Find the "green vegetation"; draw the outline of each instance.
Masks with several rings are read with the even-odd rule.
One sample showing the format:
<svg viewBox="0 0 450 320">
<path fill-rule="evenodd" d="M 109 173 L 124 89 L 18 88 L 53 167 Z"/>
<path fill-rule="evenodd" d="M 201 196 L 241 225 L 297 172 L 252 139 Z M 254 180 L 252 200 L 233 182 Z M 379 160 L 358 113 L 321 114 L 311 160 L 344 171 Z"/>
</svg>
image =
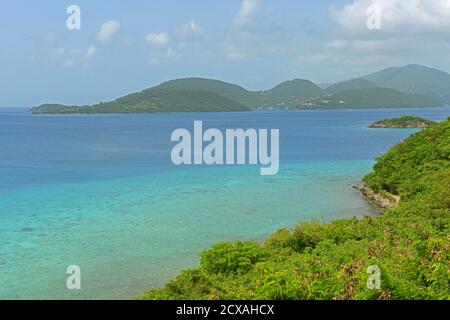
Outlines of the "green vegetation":
<svg viewBox="0 0 450 320">
<path fill-rule="evenodd" d="M 279 85 L 269 91 L 258 92 L 248 91 L 239 86 L 221 81 L 197 78 L 188 78 L 169 81 L 155 87 L 136 93 L 131 94 L 111 102 L 101 103 L 90 106 L 66 106 L 58 104 L 45 104 L 31 109 L 32 114 L 76 114 L 113 113 L 145 113 L 168 112 L 216 112 L 239 111 L 248 111 L 252 108 L 289 107 L 316 96 L 319 96 L 322 90 L 310 81 L 304 80 L 289 81 Z"/>
<path fill-rule="evenodd" d="M 89 114 L 112 113 L 145 113 L 168 112 L 215 112 L 238 111 L 249 111 L 250 109 L 238 103 L 216 94 L 212 92 L 204 91 L 172 90 L 155 88 L 128 95 L 111 102 L 101 103 L 91 106 L 73 107 L 69 107 L 58 105 L 45 105 L 32 109 L 33 114 Z"/>
<path fill-rule="evenodd" d="M 450 299 L 450 122 L 450 118 L 444 122 L 435 124 L 412 136 L 378 159 L 373 172 L 364 178 L 364 182 L 375 191 L 392 195 L 401 199 L 399 204 L 378 217 L 367 217 L 361 220 L 354 219 L 337 221 L 327 224 L 302 222 L 292 230 L 279 230 L 263 244 L 244 242 L 217 244 L 211 249 L 202 253 L 200 267 L 184 271 L 163 289 L 152 290 L 140 299 Z M 372 290 L 367 287 L 368 266 L 377 265 L 381 270 L 381 288 Z"/>
<path fill-rule="evenodd" d="M 362 108 L 391 108 L 414 107 L 436 107 L 441 105 L 441 103 L 431 98 L 424 95 L 414 94 L 407 94 L 391 89 L 375 87 L 377 88 L 373 88 L 342 91 L 332 95 L 318 98 L 306 102 L 299 105 L 298 108 L 306 109 L 311 108 L 337 108 L 341 107 Z"/>
<path fill-rule="evenodd" d="M 436 122 L 419 117 L 409 116 L 404 116 L 397 118 L 390 118 L 378 121 L 377 121 L 370 126 L 370 128 L 425 128 L 431 126 Z"/>
</svg>

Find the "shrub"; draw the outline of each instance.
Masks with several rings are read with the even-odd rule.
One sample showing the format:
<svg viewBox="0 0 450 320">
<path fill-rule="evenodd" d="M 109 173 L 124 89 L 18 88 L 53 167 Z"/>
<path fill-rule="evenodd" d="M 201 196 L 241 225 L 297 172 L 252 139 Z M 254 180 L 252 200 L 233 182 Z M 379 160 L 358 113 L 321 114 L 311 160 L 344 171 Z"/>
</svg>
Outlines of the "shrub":
<svg viewBox="0 0 450 320">
<path fill-rule="evenodd" d="M 244 274 L 249 272 L 257 262 L 263 261 L 268 258 L 267 251 L 263 247 L 256 243 L 250 242 L 238 242 L 234 243 L 230 242 L 215 244 L 212 249 L 202 253 L 201 258 L 201 267 L 211 273 L 218 274 L 232 275 L 239 274 Z"/>
</svg>

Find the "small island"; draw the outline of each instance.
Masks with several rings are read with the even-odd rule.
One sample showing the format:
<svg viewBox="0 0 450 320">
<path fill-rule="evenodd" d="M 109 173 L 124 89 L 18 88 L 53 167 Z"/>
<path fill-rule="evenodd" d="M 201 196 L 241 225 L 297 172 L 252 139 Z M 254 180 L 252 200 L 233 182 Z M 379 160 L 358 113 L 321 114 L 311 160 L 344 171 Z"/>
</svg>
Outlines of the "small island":
<svg viewBox="0 0 450 320">
<path fill-rule="evenodd" d="M 407 128 L 426 128 L 436 123 L 430 120 L 419 117 L 409 116 L 404 116 L 397 118 L 390 118 L 378 121 L 372 124 L 369 128 L 396 128 L 400 129 Z"/>
</svg>

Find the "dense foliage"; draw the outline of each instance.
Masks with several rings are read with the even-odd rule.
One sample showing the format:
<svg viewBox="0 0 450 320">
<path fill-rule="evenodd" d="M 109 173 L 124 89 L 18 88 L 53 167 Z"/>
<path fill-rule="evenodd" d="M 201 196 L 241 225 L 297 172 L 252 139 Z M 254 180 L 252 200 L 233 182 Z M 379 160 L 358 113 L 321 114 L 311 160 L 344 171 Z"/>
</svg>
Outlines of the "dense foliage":
<svg viewBox="0 0 450 320">
<path fill-rule="evenodd" d="M 301 223 L 292 230 L 279 230 L 263 244 L 240 242 L 219 244 L 201 254 L 201 265 L 197 268 L 184 271 L 163 289 L 150 291 L 141 299 L 450 299 L 450 293 L 450 139 L 450 117 L 449 120 L 432 126 L 416 134 L 392 149 L 378 160 L 373 172 L 363 179 L 374 190 L 386 192 L 402 197 L 400 204 L 379 217 L 367 217 L 361 220 L 356 219 L 336 221 L 329 224 Z M 377 265 L 381 271 L 381 289 L 368 289 L 368 266 Z"/>
</svg>

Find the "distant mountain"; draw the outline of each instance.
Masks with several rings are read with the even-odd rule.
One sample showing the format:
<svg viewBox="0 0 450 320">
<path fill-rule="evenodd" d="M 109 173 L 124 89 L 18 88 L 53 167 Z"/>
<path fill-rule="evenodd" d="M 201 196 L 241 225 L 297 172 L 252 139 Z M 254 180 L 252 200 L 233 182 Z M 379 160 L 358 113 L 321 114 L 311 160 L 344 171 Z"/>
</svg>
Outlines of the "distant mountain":
<svg viewBox="0 0 450 320">
<path fill-rule="evenodd" d="M 423 94 L 438 100 L 445 104 L 450 104 L 450 74 L 444 72 L 439 70 L 419 65 L 406 65 L 408 66 L 390 68 L 365 76 L 364 79 L 374 82 L 379 86 L 400 91 L 404 93 L 417 94 Z"/>
<path fill-rule="evenodd" d="M 307 80 L 297 79 L 296 80 L 288 81 L 282 83 L 267 91 L 261 92 L 264 97 L 263 104 L 268 107 L 289 107 L 312 98 L 321 96 L 323 94 L 323 90 L 318 86 L 312 82 Z"/>
<path fill-rule="evenodd" d="M 438 106 L 444 104 L 450 104 L 450 74 L 438 70 L 416 65 L 386 69 L 361 78 L 334 84 L 324 90 L 311 81 L 299 79 L 284 82 L 267 91 L 250 91 L 240 86 L 222 81 L 202 78 L 191 78 L 172 80 L 155 87 L 120 98 L 109 102 L 83 106 L 66 106 L 58 104 L 46 104 L 30 109 L 33 114 L 109 113 L 146 113 L 169 112 L 212 112 L 245 111 L 260 108 L 292 108 L 341 107 L 371 108 L 418 107 Z"/>
<path fill-rule="evenodd" d="M 441 105 L 440 102 L 424 95 L 414 94 L 406 94 L 392 89 L 375 87 L 375 88 L 342 91 L 330 96 L 326 96 L 311 100 L 300 104 L 298 108 L 308 109 L 315 108 L 337 108 L 341 107 L 362 108 L 391 108 L 414 107 L 436 107 Z"/>
<path fill-rule="evenodd" d="M 239 111 L 249 111 L 249 108 L 241 104 L 214 93 L 206 91 L 184 90 L 173 90 L 157 88 L 152 88 L 141 92 L 128 95 L 111 102 L 101 103 L 89 106 L 73 107 L 51 104 L 46 104 L 32 109 L 32 114 L 87 114 L 110 113 L 146 113 L 169 112 L 216 112 Z"/>
<path fill-rule="evenodd" d="M 371 81 L 365 79 L 359 78 L 361 79 L 356 79 L 338 83 L 334 84 L 330 86 L 324 90 L 325 94 L 332 95 L 342 91 L 353 90 L 367 89 L 377 87 L 377 86 L 378 85 Z"/>
<path fill-rule="evenodd" d="M 289 107 L 313 97 L 319 96 L 323 90 L 308 80 L 300 80 L 288 81 L 279 85 L 268 91 L 249 91 L 237 85 L 216 80 L 197 78 L 187 78 L 169 81 L 155 87 L 114 100 L 114 101 L 83 106 L 66 106 L 58 104 L 45 104 L 31 109 L 32 114 L 68 114 L 81 113 L 85 114 L 106 113 L 146 113 L 169 112 L 212 112 L 245 111 L 258 108 L 281 107 Z"/>
<path fill-rule="evenodd" d="M 249 91 L 237 85 L 217 80 L 198 78 L 188 78 L 184 79 L 179 79 L 166 82 L 156 87 L 159 89 L 174 90 L 197 91 L 206 91 L 214 93 L 245 106 L 254 108 L 264 104 L 262 96 L 257 92 Z"/>
<path fill-rule="evenodd" d="M 240 86 L 222 81 L 216 80 L 197 78 L 187 78 L 185 79 L 179 79 L 166 82 L 155 88 L 182 90 L 200 90 L 212 92 L 251 108 L 263 107 L 288 106 L 315 97 L 322 95 L 322 89 L 310 81 L 298 79 L 284 82 L 267 91 L 249 91 Z"/>
</svg>

